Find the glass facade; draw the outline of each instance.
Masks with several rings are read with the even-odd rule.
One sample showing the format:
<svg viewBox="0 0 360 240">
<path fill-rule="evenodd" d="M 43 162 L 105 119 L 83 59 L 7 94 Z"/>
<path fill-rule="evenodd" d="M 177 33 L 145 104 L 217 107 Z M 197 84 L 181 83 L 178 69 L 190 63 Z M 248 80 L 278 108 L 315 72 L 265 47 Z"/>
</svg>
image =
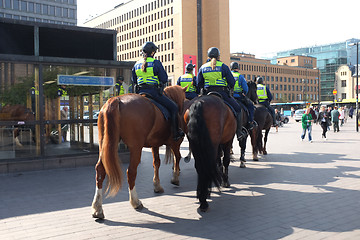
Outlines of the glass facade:
<svg viewBox="0 0 360 240">
<path fill-rule="evenodd" d="M 15 19 L 48 23 L 53 23 L 66 25 L 70 25 L 77 26 L 77 18 L 76 14 L 77 10 L 77 4 L 76 0 L 26 0 L 28 1 L 20 0 L 0 0 L 0 17 Z"/>
<path fill-rule="evenodd" d="M 276 56 L 272 60 L 271 58 L 271 63 L 276 64 L 277 62 L 277 58 L 283 57 L 287 57 L 293 55 L 300 55 L 309 56 L 317 58 L 317 66 L 320 70 L 321 76 L 321 101 L 333 101 L 333 96 L 332 92 L 335 87 L 335 73 L 339 67 L 344 64 L 351 65 L 356 64 L 356 46 L 350 47 L 349 44 L 360 41 L 359 39 L 350 39 L 343 42 L 331 44 L 316 46 L 302 48 L 278 52 Z"/>
</svg>

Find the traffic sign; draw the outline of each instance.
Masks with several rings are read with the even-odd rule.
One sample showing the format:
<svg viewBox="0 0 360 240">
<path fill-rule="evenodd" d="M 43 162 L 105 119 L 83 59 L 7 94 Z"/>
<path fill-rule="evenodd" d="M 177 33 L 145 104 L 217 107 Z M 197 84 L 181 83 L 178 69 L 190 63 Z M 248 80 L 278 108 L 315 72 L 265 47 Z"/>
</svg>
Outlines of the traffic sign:
<svg viewBox="0 0 360 240">
<path fill-rule="evenodd" d="M 114 86 L 115 82 L 114 77 L 96 76 L 84 76 L 64 75 L 58 75 L 58 85 L 73 85 L 92 86 Z"/>
<path fill-rule="evenodd" d="M 337 94 L 337 90 L 335 88 L 333 91 L 333 95 L 336 95 Z"/>
</svg>

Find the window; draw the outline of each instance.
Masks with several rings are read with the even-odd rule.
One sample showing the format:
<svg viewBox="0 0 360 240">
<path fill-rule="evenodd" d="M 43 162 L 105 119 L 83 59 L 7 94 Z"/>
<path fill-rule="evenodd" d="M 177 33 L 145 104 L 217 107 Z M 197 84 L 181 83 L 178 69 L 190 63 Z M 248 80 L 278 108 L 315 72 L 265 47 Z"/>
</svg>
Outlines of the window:
<svg viewBox="0 0 360 240">
<path fill-rule="evenodd" d="M 50 6 L 50 8 L 49 15 L 54 16 L 55 16 L 55 7 L 54 6 Z"/>
<path fill-rule="evenodd" d="M 346 87 L 346 80 L 342 80 L 341 83 L 341 87 Z"/>
<path fill-rule="evenodd" d="M 342 93 L 341 95 L 342 99 L 346 99 L 346 93 Z"/>
<path fill-rule="evenodd" d="M 11 9 L 11 0 L 5 0 L 5 8 L 10 9 Z"/>
<path fill-rule="evenodd" d="M 34 3 L 33 2 L 29 2 L 28 5 L 28 11 L 30 12 L 34 12 Z"/>
<path fill-rule="evenodd" d="M 13 9 L 18 10 L 19 10 L 19 0 L 13 0 Z M 1 3 L 0 5 L 2 5 Z"/>
<path fill-rule="evenodd" d="M 23 11 L 27 11 L 27 2 L 25 1 L 21 1 L 21 10 Z"/>
<path fill-rule="evenodd" d="M 41 4 L 36 3 L 35 6 L 35 12 L 39 14 L 41 14 Z"/>
<path fill-rule="evenodd" d="M 294 63 L 295 61 L 295 59 L 291 59 L 291 62 Z"/>
</svg>

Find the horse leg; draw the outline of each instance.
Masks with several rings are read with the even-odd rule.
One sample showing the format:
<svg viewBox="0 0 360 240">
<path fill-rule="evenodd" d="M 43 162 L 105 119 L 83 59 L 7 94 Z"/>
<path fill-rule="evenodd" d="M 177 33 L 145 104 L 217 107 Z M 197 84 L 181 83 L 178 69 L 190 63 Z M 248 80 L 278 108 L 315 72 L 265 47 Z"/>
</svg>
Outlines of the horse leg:
<svg viewBox="0 0 360 240">
<path fill-rule="evenodd" d="M 258 156 L 257 141 L 257 137 L 259 129 L 255 130 L 254 129 L 251 135 L 252 152 L 253 157 L 253 161 L 258 161 Z"/>
<path fill-rule="evenodd" d="M 246 168 L 245 161 L 246 163 L 245 155 L 246 145 L 247 137 L 243 139 L 239 142 L 239 144 L 241 149 L 240 164 L 240 168 Z"/>
<path fill-rule="evenodd" d="M 184 158 L 184 162 L 186 163 L 190 162 L 191 158 L 191 153 L 192 155 L 191 150 L 189 146 L 189 151 L 188 155 Z"/>
<path fill-rule="evenodd" d="M 222 148 L 224 152 L 223 163 L 223 181 L 222 186 L 227 188 L 230 187 L 229 179 L 228 174 L 228 169 L 230 162 L 230 157 L 231 153 L 230 152 L 232 145 L 232 141 L 231 141 L 228 143 L 224 144 Z"/>
<path fill-rule="evenodd" d="M 101 159 L 100 157 L 95 167 L 96 173 L 96 189 L 94 197 L 92 204 L 92 215 L 95 219 L 96 218 L 104 219 L 104 215 L 102 207 L 102 199 L 103 195 L 102 188 L 103 182 L 105 178 L 106 174 L 105 169 L 101 161 Z"/>
<path fill-rule="evenodd" d="M 267 129 L 265 132 L 264 141 L 263 154 L 266 155 L 267 155 L 266 146 L 267 141 L 268 137 L 268 132 L 269 134 L 270 129 Z"/>
<path fill-rule="evenodd" d="M 153 161 L 154 175 L 153 180 L 154 192 L 157 193 L 163 193 L 164 191 L 160 184 L 159 173 L 159 168 L 161 163 L 159 155 L 159 148 L 157 147 L 152 147 Z"/>
<path fill-rule="evenodd" d="M 141 152 L 142 148 L 140 147 L 138 148 L 133 149 L 135 148 L 130 149 L 130 163 L 127 172 L 127 177 L 129 188 L 129 200 L 134 209 L 140 210 L 144 207 L 138 197 L 135 186 L 135 182 L 137 173 L 137 168 L 140 162 L 141 156 Z"/>
<path fill-rule="evenodd" d="M 171 181 L 171 183 L 177 186 L 179 186 L 179 180 L 180 170 L 180 166 L 179 166 L 181 158 L 180 150 L 180 146 L 179 144 L 175 144 L 177 145 L 171 147 L 172 150 L 175 155 L 175 161 L 173 171 L 173 175 Z M 189 153 L 191 158 L 191 150 Z M 167 147 L 167 151 L 168 150 L 170 151 L 170 147 L 169 149 Z M 190 161 L 190 158 L 189 159 Z"/>
</svg>

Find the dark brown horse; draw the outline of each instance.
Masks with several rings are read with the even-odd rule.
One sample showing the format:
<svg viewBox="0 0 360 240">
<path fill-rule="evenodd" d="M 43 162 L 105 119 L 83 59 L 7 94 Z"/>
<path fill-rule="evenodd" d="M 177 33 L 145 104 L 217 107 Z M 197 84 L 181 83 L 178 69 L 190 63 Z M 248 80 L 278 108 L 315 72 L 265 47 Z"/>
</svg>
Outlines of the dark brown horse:
<svg viewBox="0 0 360 240">
<path fill-rule="evenodd" d="M 212 184 L 219 188 L 221 183 L 228 185 L 228 168 L 230 161 L 230 151 L 232 143 L 236 130 L 236 120 L 233 113 L 228 106 L 224 103 L 222 99 L 216 96 L 202 96 L 197 99 L 194 102 L 186 112 L 184 118 L 187 125 L 187 135 L 190 148 L 194 156 L 195 162 L 195 167 L 198 174 L 197 193 L 200 203 L 200 211 L 207 211 L 208 207 L 207 199 L 210 195 Z M 219 167 L 219 161 L 222 150 L 224 154 L 223 161 L 223 173 Z"/>
<path fill-rule="evenodd" d="M 159 146 L 166 145 L 166 158 L 172 150 L 175 155 L 175 164 L 172 183 L 178 185 L 179 166 L 180 154 L 180 145 L 182 140 L 175 142 L 171 134 L 170 125 L 169 121 L 166 121 L 160 110 L 148 99 L 137 94 L 126 94 L 118 97 L 114 97 L 108 100 L 101 110 L 98 118 L 99 140 L 99 159 L 96 165 L 96 191 L 92 205 L 93 211 L 93 217 L 100 218 L 104 218 L 102 206 L 102 189 L 105 176 L 108 176 L 108 185 L 106 189 L 110 196 L 116 195 L 122 184 L 122 172 L 120 166 L 117 150 L 119 141 L 122 140 L 127 146 L 130 152 L 130 162 L 127 171 L 127 177 L 129 188 L 129 199 L 132 206 L 136 209 L 141 209 L 143 206 L 137 195 L 135 187 L 135 181 L 137 174 L 137 168 L 140 161 L 143 147 L 151 147 L 153 155 L 154 179 L 153 177 L 154 191 L 160 193 L 164 191 L 160 184 L 159 173 L 160 162 L 159 153 Z M 180 114 L 182 111 L 186 89 L 179 86 L 173 86 L 165 88 L 164 93 L 176 103 L 179 109 Z"/>
<path fill-rule="evenodd" d="M 271 128 L 273 122 L 271 114 L 269 112 L 266 107 L 260 104 L 257 104 L 256 107 L 254 114 L 254 120 L 257 122 L 258 126 L 252 132 L 251 136 L 251 140 L 253 151 L 253 159 L 254 161 L 258 161 L 258 153 L 266 155 L 267 154 L 266 145 L 268 137 L 268 134 Z M 265 130 L 264 137 L 264 141 L 263 138 L 263 130 Z"/>
<path fill-rule="evenodd" d="M 5 105 L 0 111 L 0 121 L 19 121 L 17 122 L 34 121 L 35 117 L 32 111 L 25 106 L 21 105 Z M 21 147 L 23 146 L 20 142 L 18 138 L 20 130 L 19 129 L 19 125 L 15 125 L 14 132 L 13 131 L 14 140 L 17 146 Z M 34 134 L 34 127 L 32 126 L 31 125 L 30 130 L 31 128 Z M 26 127 L 23 125 L 21 125 L 21 127 Z"/>
</svg>

